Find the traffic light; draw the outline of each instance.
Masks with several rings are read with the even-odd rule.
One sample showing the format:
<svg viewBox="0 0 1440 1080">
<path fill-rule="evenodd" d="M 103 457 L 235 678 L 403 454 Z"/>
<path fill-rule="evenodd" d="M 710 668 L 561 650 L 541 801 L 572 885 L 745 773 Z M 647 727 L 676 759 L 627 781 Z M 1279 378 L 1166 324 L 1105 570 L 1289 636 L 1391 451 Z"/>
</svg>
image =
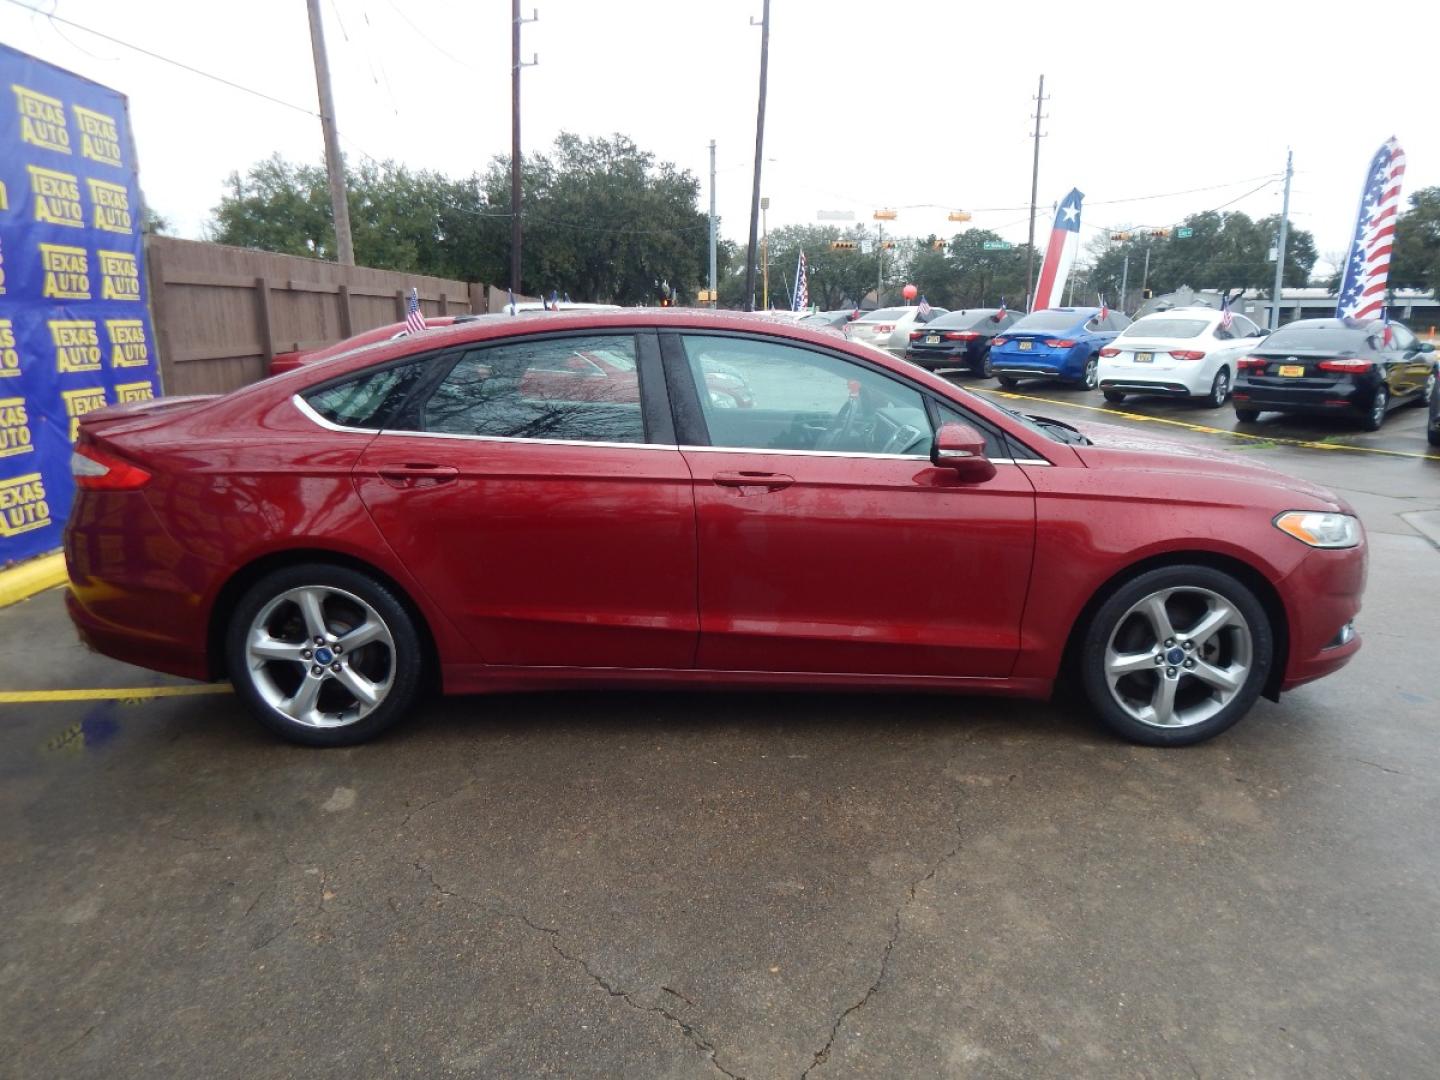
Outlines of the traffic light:
<svg viewBox="0 0 1440 1080">
<path fill-rule="evenodd" d="M 947 216 L 947 220 L 954 222 L 966 222 L 970 221 L 972 216 L 969 212 L 963 211 L 952 211 Z"/>
<path fill-rule="evenodd" d="M 1110 234 L 1110 240 L 1113 242 L 1127 242 L 1131 239 L 1132 233 L 1123 231 L 1121 232 L 1114 232 Z"/>
<path fill-rule="evenodd" d="M 898 217 L 896 209 L 886 209 L 876 210 L 873 215 L 873 219 L 879 221 L 894 220 Z"/>
<path fill-rule="evenodd" d="M 858 247 L 858 243 L 853 240 L 835 240 L 830 242 L 830 249 L 837 251 L 845 251 L 854 250 Z"/>
<path fill-rule="evenodd" d="M 1145 300 L 1149 300 L 1154 298 L 1154 291 L 1150 288 L 1145 288 L 1142 292 L 1142 298 Z"/>
<path fill-rule="evenodd" d="M 1171 231 L 1169 228 L 1161 228 L 1149 230 L 1148 235 L 1152 238 L 1169 238 Z"/>
<path fill-rule="evenodd" d="M 944 251 L 947 245 L 943 239 L 937 239 L 932 242 L 932 250 L 939 252 Z"/>
<path fill-rule="evenodd" d="M 896 242 L 892 240 L 885 240 L 880 243 L 880 247 L 885 250 L 893 249 L 896 245 Z"/>
</svg>

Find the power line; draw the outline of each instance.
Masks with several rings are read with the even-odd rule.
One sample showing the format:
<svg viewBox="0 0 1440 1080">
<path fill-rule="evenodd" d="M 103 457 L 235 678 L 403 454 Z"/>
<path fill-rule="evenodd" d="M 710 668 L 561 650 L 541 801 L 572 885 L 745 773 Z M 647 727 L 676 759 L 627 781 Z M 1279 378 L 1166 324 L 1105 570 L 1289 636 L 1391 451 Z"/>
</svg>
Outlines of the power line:
<svg viewBox="0 0 1440 1080">
<path fill-rule="evenodd" d="M 185 63 L 152 51 L 52 13 L 47 13 L 21 0 L 5 0 L 10 4 L 46 18 L 51 21 L 60 23 L 88 33 L 117 45 L 215 82 L 312 117 L 318 117 L 319 113 L 309 108 L 295 104 L 202 70 Z"/>
<path fill-rule="evenodd" d="M 389 0 L 390 6 L 395 12 L 423 41 L 452 62 L 468 70 L 474 70 L 471 66 L 446 50 L 434 41 L 419 28 L 403 11 L 393 0 Z"/>
</svg>

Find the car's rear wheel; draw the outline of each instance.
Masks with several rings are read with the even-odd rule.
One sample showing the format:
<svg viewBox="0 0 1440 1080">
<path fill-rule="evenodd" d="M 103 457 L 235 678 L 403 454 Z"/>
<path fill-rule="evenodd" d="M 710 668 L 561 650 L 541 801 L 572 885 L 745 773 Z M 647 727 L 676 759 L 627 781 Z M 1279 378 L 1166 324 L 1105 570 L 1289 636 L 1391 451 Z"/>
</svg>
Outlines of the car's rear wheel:
<svg viewBox="0 0 1440 1080">
<path fill-rule="evenodd" d="M 999 384 L 1006 389 L 1015 389 L 1019 384 L 1019 380 L 1013 377 L 1005 375 L 999 375 Z"/>
<path fill-rule="evenodd" d="M 1123 403 L 1126 399 L 1127 395 L 1119 391 L 1107 389 L 1103 391 L 1103 395 L 1106 401 L 1114 403 Z"/>
<path fill-rule="evenodd" d="M 1433 369 L 1427 377 L 1423 385 L 1421 395 L 1418 400 L 1419 404 L 1425 407 L 1428 407 L 1435 393 L 1437 379 L 1437 373 Z"/>
<path fill-rule="evenodd" d="M 994 371 L 993 362 L 988 348 L 982 358 L 977 364 L 972 365 L 971 370 L 973 374 L 983 378 L 990 378 L 994 376 Z"/>
<path fill-rule="evenodd" d="M 1230 385 L 1228 368 L 1222 366 L 1216 374 L 1209 393 L 1205 399 L 1206 404 L 1214 408 L 1222 407 L 1230 398 Z"/>
<path fill-rule="evenodd" d="M 423 658 L 421 640 L 411 616 L 391 590 L 368 575 L 349 568 L 317 563 L 282 568 L 265 576 L 247 591 L 234 611 L 228 628 L 226 647 L 229 673 L 238 693 L 265 726 L 290 741 L 312 746 L 354 745 L 369 740 L 395 724 L 413 704 L 419 690 Z"/>
<path fill-rule="evenodd" d="M 1382 382 L 1376 390 L 1370 408 L 1364 415 L 1362 422 L 1364 429 L 1371 432 L 1380 430 L 1386 418 L 1389 404 L 1389 395 L 1387 387 Z"/>
<path fill-rule="evenodd" d="M 1258 421 L 1260 410 L 1236 408 L 1235 413 L 1237 421 L 1246 423 Z"/>
<path fill-rule="evenodd" d="M 1101 605 L 1087 628 L 1081 651 L 1082 677 L 1087 696 L 1104 723 L 1121 737 L 1146 745 L 1178 746 L 1199 743 L 1229 728 L 1248 712 L 1264 686 L 1273 659 L 1273 633 L 1265 611 L 1253 592 L 1234 576 L 1207 566 L 1179 565 L 1144 572 L 1123 585 Z"/>
<path fill-rule="evenodd" d="M 1092 356 L 1086 360 L 1081 381 L 1083 388 L 1087 390 L 1093 390 L 1098 384 L 1098 357 Z"/>
</svg>

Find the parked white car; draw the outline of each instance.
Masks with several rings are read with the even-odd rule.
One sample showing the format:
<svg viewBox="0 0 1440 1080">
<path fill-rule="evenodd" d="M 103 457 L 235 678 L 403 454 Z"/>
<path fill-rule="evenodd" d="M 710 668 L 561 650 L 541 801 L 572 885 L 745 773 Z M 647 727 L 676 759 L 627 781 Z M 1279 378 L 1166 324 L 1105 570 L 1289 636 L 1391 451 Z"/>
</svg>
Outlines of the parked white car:
<svg viewBox="0 0 1440 1080">
<path fill-rule="evenodd" d="M 931 307 L 925 317 L 921 318 L 918 305 L 877 309 L 863 314 L 860 318 L 845 324 L 842 329 L 848 339 L 885 350 L 902 358 L 909 343 L 909 332 L 916 327 L 948 313 L 948 309 Z"/>
<path fill-rule="evenodd" d="M 1245 316 L 1232 313 L 1230 327 L 1222 326 L 1222 312 L 1205 306 L 1154 312 L 1135 321 L 1100 353 L 1098 380 L 1107 401 L 1123 402 L 1129 394 L 1198 398 L 1215 408 L 1224 405 L 1229 398 L 1240 359 L 1261 342 L 1266 333 Z"/>
</svg>

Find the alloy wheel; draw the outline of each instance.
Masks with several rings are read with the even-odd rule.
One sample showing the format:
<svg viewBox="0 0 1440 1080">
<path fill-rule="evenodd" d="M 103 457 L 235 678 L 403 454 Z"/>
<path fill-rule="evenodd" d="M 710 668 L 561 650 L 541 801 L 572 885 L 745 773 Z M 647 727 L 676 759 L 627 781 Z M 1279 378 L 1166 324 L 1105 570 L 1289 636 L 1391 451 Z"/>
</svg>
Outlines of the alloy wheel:
<svg viewBox="0 0 1440 1080">
<path fill-rule="evenodd" d="M 1098 359 L 1092 356 L 1086 362 L 1083 375 L 1083 385 L 1087 390 L 1092 390 L 1098 385 Z"/>
<path fill-rule="evenodd" d="M 1422 396 L 1420 400 L 1422 405 L 1428 406 L 1433 398 L 1436 387 L 1437 377 L 1436 372 L 1432 370 L 1427 377 L 1423 386 Z"/>
<path fill-rule="evenodd" d="M 311 585 L 284 590 L 262 606 L 246 630 L 245 649 L 250 680 L 264 702 L 286 719 L 308 728 L 338 728 L 357 723 L 379 708 L 392 688 L 396 667 L 395 644 L 392 632 L 375 608 L 351 592 L 331 586 Z"/>
<path fill-rule="evenodd" d="M 1214 407 L 1224 406 L 1229 397 L 1229 383 L 1227 370 L 1223 368 L 1217 373 L 1213 384 L 1209 402 Z"/>
<path fill-rule="evenodd" d="M 1149 727 L 1166 729 L 1191 728 L 1214 717 L 1242 692 L 1253 664 L 1254 644 L 1251 627 L 1239 607 L 1215 591 L 1198 587 L 1175 587 L 1154 592 L 1134 603 L 1116 623 L 1105 648 L 1105 681 L 1114 700 L 1129 717 Z"/>
</svg>

